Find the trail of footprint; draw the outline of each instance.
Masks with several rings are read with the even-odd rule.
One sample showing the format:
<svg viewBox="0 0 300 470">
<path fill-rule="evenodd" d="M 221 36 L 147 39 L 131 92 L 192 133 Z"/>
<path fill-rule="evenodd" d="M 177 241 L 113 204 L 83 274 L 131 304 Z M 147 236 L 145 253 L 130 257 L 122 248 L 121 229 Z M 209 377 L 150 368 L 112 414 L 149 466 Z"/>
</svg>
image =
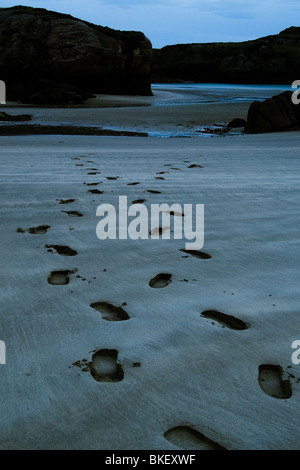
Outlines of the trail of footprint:
<svg viewBox="0 0 300 470">
<path fill-rule="evenodd" d="M 211 440 L 198 431 L 188 426 L 178 426 L 171 429 L 164 433 L 164 437 L 170 442 L 176 446 L 185 450 L 227 450 L 222 446 L 215 442 Z"/>
<path fill-rule="evenodd" d="M 46 248 L 56 250 L 59 255 L 64 256 L 73 256 L 77 255 L 77 251 L 74 250 L 67 246 L 63 245 L 45 245 Z"/>
<path fill-rule="evenodd" d="M 117 363 L 118 357 L 118 350 L 101 349 L 94 353 L 92 357 L 92 361 L 90 367 L 90 371 L 92 376 L 96 381 L 101 382 L 118 382 L 123 380 L 124 376 L 123 370 L 121 364 Z"/>
<path fill-rule="evenodd" d="M 258 378 L 258 382 L 262 390 L 268 395 L 274 398 L 281 399 L 289 399 L 292 395 L 291 385 L 289 380 L 283 380 L 283 370 L 281 366 L 277 365 L 264 364 L 259 366 Z"/>
<path fill-rule="evenodd" d="M 48 225 L 42 225 L 40 226 L 34 227 L 28 228 L 30 229 L 25 230 L 21 228 L 19 228 L 18 227 L 17 232 L 21 233 L 25 233 L 26 231 L 31 234 L 45 234 L 49 228 L 52 228 Z"/>
<path fill-rule="evenodd" d="M 208 311 L 203 311 L 201 314 L 202 317 L 209 318 L 213 320 L 215 320 L 224 326 L 235 330 L 244 330 L 249 328 L 249 324 L 244 322 L 241 320 L 233 316 L 220 312 L 216 310 L 206 310 Z"/>
<path fill-rule="evenodd" d="M 111 321 L 122 321 L 130 319 L 130 318 L 127 312 L 121 307 L 117 307 L 109 303 L 105 302 L 95 302 L 97 303 L 92 303 L 90 306 L 94 309 L 101 313 L 101 315 L 104 320 Z"/>
<path fill-rule="evenodd" d="M 83 215 L 83 214 L 77 211 L 61 211 L 67 214 L 71 217 L 82 217 Z"/>
<path fill-rule="evenodd" d="M 149 285 L 150 287 L 155 288 L 163 288 L 165 287 L 173 281 L 171 281 L 172 275 L 173 274 L 165 273 L 159 273 L 159 274 L 154 277 L 154 278 L 150 280 Z"/>
<path fill-rule="evenodd" d="M 212 258 L 211 255 L 208 254 L 202 251 L 196 250 L 192 250 L 180 249 L 179 251 L 189 254 L 194 257 L 202 259 L 210 259 Z"/>
<path fill-rule="evenodd" d="M 52 271 L 49 275 L 48 278 L 48 283 L 52 285 L 64 285 L 68 284 L 70 279 L 70 275 L 76 272 L 78 268 L 75 268 L 72 270 Z"/>
</svg>

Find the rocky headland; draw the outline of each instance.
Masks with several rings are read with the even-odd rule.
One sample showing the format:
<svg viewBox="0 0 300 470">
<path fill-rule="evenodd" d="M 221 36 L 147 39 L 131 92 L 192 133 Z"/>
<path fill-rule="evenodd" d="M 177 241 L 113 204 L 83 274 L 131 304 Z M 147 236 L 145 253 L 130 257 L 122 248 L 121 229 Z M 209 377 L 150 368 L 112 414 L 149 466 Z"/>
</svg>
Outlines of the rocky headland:
<svg viewBox="0 0 300 470">
<path fill-rule="evenodd" d="M 236 43 L 200 43 L 172 45 L 153 50 L 152 69 L 152 83 L 164 82 L 173 83 L 183 82 L 208 83 L 236 83 L 259 84 L 290 84 L 300 78 L 299 60 L 300 56 L 300 27 L 291 27 L 275 35 L 268 36 L 253 40 Z"/>
<path fill-rule="evenodd" d="M 7 100 L 38 104 L 61 105 L 81 103 L 93 94 L 104 93 L 136 95 L 152 95 L 150 74 L 152 47 L 150 40 L 141 32 L 129 31 L 118 31 L 105 27 L 92 24 L 75 18 L 70 15 L 58 13 L 39 8 L 17 6 L 10 8 L 0 8 L 0 77 L 6 84 Z"/>
</svg>

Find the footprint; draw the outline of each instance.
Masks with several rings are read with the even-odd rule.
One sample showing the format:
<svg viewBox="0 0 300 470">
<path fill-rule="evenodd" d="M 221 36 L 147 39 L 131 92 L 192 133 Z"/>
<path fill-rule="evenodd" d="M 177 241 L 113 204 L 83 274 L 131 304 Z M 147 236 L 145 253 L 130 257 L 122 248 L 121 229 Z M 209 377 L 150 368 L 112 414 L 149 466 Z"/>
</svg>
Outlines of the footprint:
<svg viewBox="0 0 300 470">
<path fill-rule="evenodd" d="M 103 194 L 103 191 L 101 191 L 97 189 L 95 189 L 87 191 L 93 194 Z"/>
<path fill-rule="evenodd" d="M 61 245 L 45 245 L 45 247 L 50 249 L 52 248 L 57 251 L 58 254 L 62 256 L 73 256 L 77 255 L 77 251 L 74 250 L 67 246 Z"/>
<path fill-rule="evenodd" d="M 50 227 L 51 226 L 45 225 L 40 225 L 42 226 L 33 227 L 28 229 L 28 232 L 31 234 L 45 234 Z"/>
<path fill-rule="evenodd" d="M 40 225 L 42 226 L 32 227 L 27 230 L 23 230 L 22 228 L 18 228 L 17 231 L 18 232 L 22 232 L 24 233 L 26 231 L 30 233 L 31 234 L 45 234 L 50 227 L 49 225 Z"/>
<path fill-rule="evenodd" d="M 160 175 L 168 173 L 169 172 L 162 171 L 160 172 L 155 173 L 159 175 Z"/>
<path fill-rule="evenodd" d="M 154 236 L 161 235 L 165 232 L 165 231 L 170 230 L 170 226 L 166 226 L 168 227 L 157 227 L 153 229 L 149 232 L 149 234 Z"/>
<path fill-rule="evenodd" d="M 101 174 L 101 172 L 99 171 L 95 172 L 88 172 L 87 175 L 94 175 Z"/>
<path fill-rule="evenodd" d="M 71 217 L 82 217 L 83 215 L 83 214 L 77 211 L 61 211 L 64 212 L 70 216 Z"/>
<path fill-rule="evenodd" d="M 65 199 L 67 200 L 60 199 L 56 199 L 57 201 L 61 201 L 58 203 L 63 204 L 69 204 L 74 202 L 75 201 L 77 200 L 75 199 Z"/>
<path fill-rule="evenodd" d="M 141 183 L 139 182 L 130 182 L 132 183 L 128 183 L 126 184 L 131 186 L 132 185 L 137 185 Z"/>
<path fill-rule="evenodd" d="M 118 350 L 101 349 L 94 353 L 92 357 L 92 361 L 90 367 L 90 371 L 92 376 L 96 381 L 101 382 L 118 382 L 123 380 L 124 376 L 123 370 L 121 364 L 117 363 L 118 355 Z"/>
<path fill-rule="evenodd" d="M 96 186 L 100 184 L 102 182 L 96 182 L 94 183 L 83 183 L 86 184 L 88 186 Z"/>
<path fill-rule="evenodd" d="M 163 177 L 155 177 L 156 180 L 165 180 L 165 178 Z"/>
<path fill-rule="evenodd" d="M 144 199 L 138 199 L 133 201 L 132 200 L 132 204 L 142 204 L 147 201 Z"/>
<path fill-rule="evenodd" d="M 53 271 L 49 274 L 48 279 L 48 283 L 52 285 L 65 285 L 69 283 L 69 276 L 77 271 L 77 268 L 72 269 L 74 270 L 54 271 Z"/>
<path fill-rule="evenodd" d="M 172 275 L 173 274 L 164 273 L 160 273 L 152 279 L 150 280 L 149 285 L 150 287 L 155 288 L 163 288 L 165 287 L 173 281 L 171 281 Z"/>
<path fill-rule="evenodd" d="M 258 382 L 262 390 L 268 395 L 274 398 L 281 399 L 289 399 L 292 395 L 291 385 L 289 380 L 283 380 L 283 370 L 281 366 L 277 365 L 264 364 L 259 366 Z"/>
<path fill-rule="evenodd" d="M 155 194 L 161 194 L 161 192 L 156 190 L 146 190 L 147 192 Z"/>
<path fill-rule="evenodd" d="M 237 318 L 233 316 L 220 312 L 216 310 L 206 310 L 208 311 L 203 311 L 201 314 L 202 317 L 209 318 L 213 320 L 215 320 L 224 326 L 235 330 L 244 330 L 249 328 L 249 324 L 248 324 Z"/>
<path fill-rule="evenodd" d="M 172 216 L 184 217 L 184 214 L 179 212 L 173 211 L 163 211 L 166 213 Z M 191 249 L 190 251 L 192 251 Z"/>
<path fill-rule="evenodd" d="M 94 309 L 101 313 L 103 319 L 109 321 L 122 321 L 130 319 L 130 318 L 126 311 L 121 307 L 117 307 L 109 303 L 105 302 L 95 302 L 97 303 L 92 303 L 90 306 Z"/>
<path fill-rule="evenodd" d="M 189 168 L 204 168 L 200 165 L 196 164 L 191 164 L 191 165 L 187 167 Z"/>
<path fill-rule="evenodd" d="M 176 446 L 185 450 L 227 450 L 222 446 L 215 442 L 211 440 L 198 431 L 188 426 L 178 426 L 171 429 L 164 433 L 164 437 L 170 442 Z"/>
<path fill-rule="evenodd" d="M 179 251 L 189 254 L 194 257 L 202 259 L 211 259 L 212 257 L 208 254 L 204 252 L 196 250 L 192 250 L 180 249 Z"/>
<path fill-rule="evenodd" d="M 107 180 L 116 180 L 120 177 L 118 176 L 116 177 L 106 177 Z"/>
</svg>

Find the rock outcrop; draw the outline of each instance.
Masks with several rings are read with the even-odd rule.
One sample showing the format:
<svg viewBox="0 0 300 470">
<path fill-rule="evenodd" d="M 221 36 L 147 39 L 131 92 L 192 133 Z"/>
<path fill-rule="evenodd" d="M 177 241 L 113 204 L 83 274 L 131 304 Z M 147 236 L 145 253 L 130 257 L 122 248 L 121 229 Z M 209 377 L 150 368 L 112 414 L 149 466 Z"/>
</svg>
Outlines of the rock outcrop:
<svg viewBox="0 0 300 470">
<path fill-rule="evenodd" d="M 300 68 L 299 64 L 300 50 L 300 27 L 291 27 L 275 35 L 264 37 L 254 40 L 236 43 L 206 43 L 180 44 L 153 50 L 152 71 L 152 82 L 192 82 L 266 84 L 291 84 L 295 80 L 300 79 Z"/>
<path fill-rule="evenodd" d="M 264 101 L 263 102 L 255 101 L 251 104 L 248 111 L 247 122 L 245 128 L 245 133 L 259 133 L 274 132 L 294 130 L 300 130 L 300 104 L 297 105 L 292 102 L 292 92 L 286 91 Z"/>
<path fill-rule="evenodd" d="M 134 95 L 151 95 L 150 71 L 152 50 L 151 42 L 141 32 L 127 31 L 118 31 L 79 20 L 68 15 L 37 8 L 19 6 L 10 8 L 0 8 L 0 79 L 6 83 L 7 100 L 19 100 L 25 103 L 57 104 L 78 103 L 97 93 L 127 94 Z"/>
</svg>

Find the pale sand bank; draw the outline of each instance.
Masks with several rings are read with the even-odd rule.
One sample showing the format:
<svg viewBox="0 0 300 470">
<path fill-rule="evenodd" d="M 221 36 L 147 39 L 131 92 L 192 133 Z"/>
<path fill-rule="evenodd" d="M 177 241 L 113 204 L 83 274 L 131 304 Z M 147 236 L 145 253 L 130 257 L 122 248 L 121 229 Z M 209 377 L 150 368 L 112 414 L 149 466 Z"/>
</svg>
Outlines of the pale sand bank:
<svg viewBox="0 0 300 470">
<path fill-rule="evenodd" d="M 292 341 L 300 339 L 299 310 L 299 266 L 300 262 L 299 221 L 299 133 L 205 139 L 174 139 L 56 136 L 0 137 L 1 244 L 1 278 L 0 339 L 6 342 L 6 365 L 1 365 L 0 443 L 1 449 L 201 449 L 203 444 L 196 434 L 192 436 L 184 426 L 192 426 L 216 445 L 229 449 L 299 449 L 300 366 L 292 363 Z M 182 253 L 186 240 L 99 240 L 96 235 L 96 207 L 102 203 L 118 204 L 119 195 L 128 196 L 128 203 L 145 198 L 147 207 L 152 203 L 205 204 L 205 242 L 202 250 L 212 258 L 203 259 Z M 285 395 L 273 366 L 282 366 L 283 380 L 288 380 L 292 396 Z M 160 279 L 161 288 L 153 288 L 148 283 L 160 273 L 172 275 Z M 69 247 L 73 256 L 62 256 L 53 246 Z M 223 315 L 210 318 L 211 309 L 235 317 L 240 323 Z M 47 225 L 44 233 L 29 233 L 27 229 Z M 90 194 L 89 189 L 99 189 L 103 194 Z M 233 329 L 236 324 L 248 325 L 245 329 Z"/>
</svg>

